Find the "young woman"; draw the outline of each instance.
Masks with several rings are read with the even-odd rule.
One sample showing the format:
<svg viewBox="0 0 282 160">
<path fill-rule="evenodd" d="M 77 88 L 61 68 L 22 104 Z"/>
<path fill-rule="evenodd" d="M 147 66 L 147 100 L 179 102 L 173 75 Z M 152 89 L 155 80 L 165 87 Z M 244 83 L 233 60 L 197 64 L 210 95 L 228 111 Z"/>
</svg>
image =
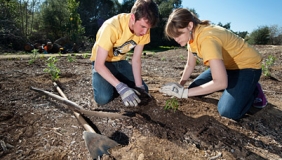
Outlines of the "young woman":
<svg viewBox="0 0 282 160">
<path fill-rule="evenodd" d="M 172 38 L 182 46 L 188 45 L 188 55 L 186 65 L 179 83 L 169 83 L 163 86 L 160 90 L 162 93 L 180 98 L 185 98 L 202 95 L 206 95 L 216 91 L 224 90 L 224 91 L 218 103 L 218 110 L 221 116 L 236 120 L 240 119 L 250 108 L 252 106 L 262 108 L 266 106 L 267 101 L 258 82 L 261 75 L 261 67 L 262 57 L 258 52 L 241 38 L 224 28 L 210 24 L 208 20 L 201 21 L 188 10 L 179 8 L 173 11 L 170 15 L 165 28 L 166 36 Z M 190 76 L 196 64 L 196 56 L 203 59 L 203 64 L 210 67 L 202 73 L 190 84 L 188 88 L 184 88 L 183 86 Z"/>
</svg>

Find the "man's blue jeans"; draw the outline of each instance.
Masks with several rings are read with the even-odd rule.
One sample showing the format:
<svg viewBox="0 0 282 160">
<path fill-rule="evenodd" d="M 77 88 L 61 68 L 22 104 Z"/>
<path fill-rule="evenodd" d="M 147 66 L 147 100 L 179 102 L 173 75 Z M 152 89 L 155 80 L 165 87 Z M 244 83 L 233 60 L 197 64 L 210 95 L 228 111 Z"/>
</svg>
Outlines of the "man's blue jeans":
<svg viewBox="0 0 282 160">
<path fill-rule="evenodd" d="M 94 66 L 95 62 L 93 62 L 92 69 L 92 85 L 94 93 L 94 98 L 97 104 L 103 105 L 109 102 L 117 95 L 117 90 L 116 92 L 115 86 L 113 86 L 107 81 L 97 72 L 95 71 Z M 135 83 L 132 69 L 132 65 L 127 61 L 125 60 L 121 60 L 123 61 L 113 62 L 105 62 L 105 65 L 116 78 L 120 81 L 126 84 L 131 88 L 135 87 Z M 142 79 L 142 83 L 145 87 L 145 89 L 148 93 L 148 87 Z"/>
<path fill-rule="evenodd" d="M 237 120 L 244 116 L 248 112 L 252 105 L 258 93 L 256 86 L 260 78 L 261 74 L 261 69 L 243 69 L 241 70 L 227 70 L 228 80 L 228 87 L 224 90 L 222 95 L 218 103 L 218 111 L 220 115 L 234 120 Z M 212 80 L 211 72 L 209 68 L 201 74 L 192 82 L 188 88 L 192 88 L 203 84 L 208 82 Z"/>
</svg>

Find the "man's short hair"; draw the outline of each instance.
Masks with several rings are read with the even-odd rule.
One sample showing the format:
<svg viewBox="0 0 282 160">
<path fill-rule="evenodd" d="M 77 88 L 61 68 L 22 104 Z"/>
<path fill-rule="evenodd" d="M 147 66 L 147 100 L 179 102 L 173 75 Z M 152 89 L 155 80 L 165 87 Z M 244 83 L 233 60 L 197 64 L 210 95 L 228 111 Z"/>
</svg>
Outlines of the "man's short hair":
<svg viewBox="0 0 282 160">
<path fill-rule="evenodd" d="M 159 20 L 159 12 L 157 4 L 152 0 L 136 0 L 136 1 L 133 6 L 131 10 L 131 13 L 134 14 L 135 18 L 135 21 L 140 20 L 142 18 L 143 18 L 148 21 L 152 28 L 156 26 Z"/>
</svg>

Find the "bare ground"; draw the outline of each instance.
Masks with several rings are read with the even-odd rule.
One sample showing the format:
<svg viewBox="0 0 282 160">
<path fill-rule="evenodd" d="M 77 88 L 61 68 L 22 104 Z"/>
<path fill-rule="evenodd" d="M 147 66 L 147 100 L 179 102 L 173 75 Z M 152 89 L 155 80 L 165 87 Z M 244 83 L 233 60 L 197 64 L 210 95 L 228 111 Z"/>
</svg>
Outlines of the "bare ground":
<svg viewBox="0 0 282 160">
<path fill-rule="evenodd" d="M 102 159 L 130 160 L 134 159 L 143 160 L 161 159 L 168 160 L 176 160 L 191 159 L 195 160 L 218 159 L 234 160 L 238 159 L 263 160 L 268 159 L 273 160 L 282 159 L 282 95 L 282 70 L 282 46 L 255 46 L 265 58 L 264 63 L 270 54 L 277 59 L 270 69 L 272 75 L 268 76 L 262 75 L 260 82 L 268 99 L 269 103 L 265 109 L 256 109 L 252 108 L 246 116 L 237 122 L 219 116 L 217 109 L 217 102 L 222 92 L 217 92 L 207 96 L 184 99 L 177 99 L 179 106 L 177 110 L 170 109 L 164 110 L 166 103 L 172 97 L 166 97 L 157 91 L 165 82 L 179 81 L 186 59 L 186 49 L 179 49 L 147 54 L 143 56 L 143 78 L 149 86 L 152 99 L 142 97 L 142 102 L 137 108 L 124 107 L 119 96 L 107 105 L 97 107 L 93 102 L 93 93 L 91 83 L 91 64 L 88 58 L 76 55 L 75 62 L 69 62 L 67 56 L 58 57 L 57 67 L 61 70 L 60 78 L 57 82 L 68 98 L 88 110 L 125 111 L 132 114 L 125 118 L 102 118 L 86 115 L 85 116 L 97 133 L 108 137 L 121 144 L 109 150 L 110 155 L 104 155 Z M 38 58 L 35 63 L 28 65 L 29 58 L 1 56 L 0 65 L 0 93 L 1 97 L 0 104 L 0 159 L 79 159 L 86 160 L 91 159 L 82 136 L 84 129 L 78 122 L 73 113 L 66 105 L 53 99 L 42 95 L 29 89 L 33 86 L 53 93 L 58 94 L 54 87 L 49 74 L 42 71 L 47 67 L 46 56 Z M 205 69 L 199 65 L 191 77 L 191 81 Z"/>
</svg>

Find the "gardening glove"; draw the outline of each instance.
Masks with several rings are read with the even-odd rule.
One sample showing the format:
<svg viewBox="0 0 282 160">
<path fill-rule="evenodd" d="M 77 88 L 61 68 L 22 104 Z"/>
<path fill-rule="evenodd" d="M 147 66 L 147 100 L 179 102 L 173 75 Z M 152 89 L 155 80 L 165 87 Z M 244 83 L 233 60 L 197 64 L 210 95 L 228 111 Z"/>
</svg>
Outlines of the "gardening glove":
<svg viewBox="0 0 282 160">
<path fill-rule="evenodd" d="M 134 87 L 140 90 L 144 90 L 142 91 L 147 92 L 145 90 L 145 86 L 143 85 L 139 86 Z"/>
<path fill-rule="evenodd" d="M 164 94 L 171 96 L 174 96 L 178 98 L 188 98 L 188 89 L 186 89 L 182 86 L 180 84 L 173 82 L 169 82 L 171 83 L 168 83 L 161 87 L 159 91 Z"/>
<path fill-rule="evenodd" d="M 151 96 L 146 90 L 144 85 L 142 85 L 138 87 L 136 85 L 134 88 L 135 93 L 140 97 L 140 96 L 143 97 L 141 96 L 146 96 L 150 98 L 153 98 Z"/>
<path fill-rule="evenodd" d="M 115 87 L 117 91 L 120 95 L 122 99 L 125 106 L 137 106 L 141 101 L 137 95 L 135 94 L 134 90 L 130 88 L 125 84 L 121 82 Z"/>
</svg>

